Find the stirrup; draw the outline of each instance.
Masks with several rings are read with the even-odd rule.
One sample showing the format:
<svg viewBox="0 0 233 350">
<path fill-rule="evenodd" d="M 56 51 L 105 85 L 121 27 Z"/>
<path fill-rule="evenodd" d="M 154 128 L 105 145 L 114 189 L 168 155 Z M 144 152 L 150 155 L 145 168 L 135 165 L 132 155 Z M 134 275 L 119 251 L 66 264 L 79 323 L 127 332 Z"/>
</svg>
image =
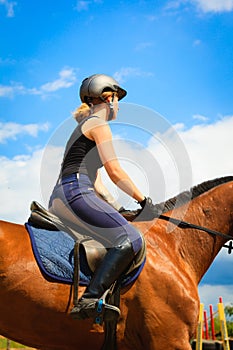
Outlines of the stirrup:
<svg viewBox="0 0 233 350">
<path fill-rule="evenodd" d="M 102 298 L 98 300 L 97 307 L 96 312 L 97 310 L 97 314 L 94 320 L 94 323 L 102 325 L 103 322 L 106 321 L 113 321 L 118 320 L 119 317 L 121 313 L 119 308 L 118 307 L 107 303 Z"/>
<path fill-rule="evenodd" d="M 71 310 L 70 315 L 73 319 L 77 319 L 81 320 L 89 318 L 93 318 L 94 319 L 94 323 L 98 324 L 102 324 L 105 321 L 110 321 L 117 320 L 120 315 L 120 309 L 117 307 L 113 305 L 106 303 L 106 296 L 108 295 L 109 291 L 108 289 L 103 295 L 102 297 L 98 299 L 92 298 L 82 298 L 79 300 L 77 305 Z"/>
<path fill-rule="evenodd" d="M 78 319 L 82 320 L 88 318 L 94 318 L 94 317 L 96 313 L 96 307 L 98 300 L 99 299 L 93 299 L 81 298 L 78 302 L 76 306 L 71 310 L 70 315 L 73 319 Z"/>
</svg>

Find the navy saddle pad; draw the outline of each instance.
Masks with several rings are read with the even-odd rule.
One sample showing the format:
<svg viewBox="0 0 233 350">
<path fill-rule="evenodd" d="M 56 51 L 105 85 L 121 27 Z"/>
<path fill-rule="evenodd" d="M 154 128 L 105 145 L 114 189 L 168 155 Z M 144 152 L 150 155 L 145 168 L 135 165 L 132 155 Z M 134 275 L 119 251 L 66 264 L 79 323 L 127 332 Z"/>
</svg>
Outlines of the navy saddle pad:
<svg viewBox="0 0 233 350">
<path fill-rule="evenodd" d="M 44 274 L 55 281 L 64 283 L 73 284 L 74 264 L 74 247 L 75 241 L 70 235 L 62 231 L 52 231 L 39 228 L 33 226 L 29 223 L 26 223 L 25 226 L 29 234 L 34 255 L 39 267 Z M 84 250 L 80 248 L 80 285 L 87 286 L 92 278 L 92 273 L 88 266 Z M 123 278 L 122 287 L 125 287 L 137 279 L 144 265 L 145 260 L 139 267 Z"/>
</svg>

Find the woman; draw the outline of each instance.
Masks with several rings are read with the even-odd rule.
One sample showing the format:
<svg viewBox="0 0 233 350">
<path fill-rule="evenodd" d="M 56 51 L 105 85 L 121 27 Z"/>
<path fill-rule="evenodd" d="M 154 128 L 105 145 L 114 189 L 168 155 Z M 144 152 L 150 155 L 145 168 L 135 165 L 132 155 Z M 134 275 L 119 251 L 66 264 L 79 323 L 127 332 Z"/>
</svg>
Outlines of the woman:
<svg viewBox="0 0 233 350">
<path fill-rule="evenodd" d="M 97 269 L 95 273 L 78 304 L 72 311 L 72 317 L 82 319 L 94 316 L 97 302 L 105 292 L 127 269 L 142 246 L 141 234 L 119 213 L 119 204 L 114 202 L 105 187 L 101 184 L 100 179 L 99 169 L 104 166 L 111 180 L 121 189 L 137 201 L 142 207 L 146 207 L 152 218 L 154 214 L 154 207 L 151 201 L 146 199 L 120 165 L 113 148 L 111 131 L 108 122 L 116 118 L 118 110 L 118 101 L 125 97 L 127 92 L 111 77 L 103 74 L 95 74 L 85 79 L 82 83 L 80 89 L 81 106 L 74 112 L 74 116 L 78 123 L 66 146 L 64 157 L 58 182 L 50 199 L 50 210 L 58 216 L 66 219 L 70 216 L 71 220 L 86 228 L 92 237 L 104 244 L 108 249 L 103 261 Z"/>
</svg>

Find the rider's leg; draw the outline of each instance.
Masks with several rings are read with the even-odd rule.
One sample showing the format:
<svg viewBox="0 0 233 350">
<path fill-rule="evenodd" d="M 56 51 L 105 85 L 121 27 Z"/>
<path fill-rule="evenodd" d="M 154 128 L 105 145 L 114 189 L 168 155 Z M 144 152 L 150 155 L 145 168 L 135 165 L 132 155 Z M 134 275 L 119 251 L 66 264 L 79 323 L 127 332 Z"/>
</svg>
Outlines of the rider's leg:
<svg viewBox="0 0 233 350">
<path fill-rule="evenodd" d="M 79 301 L 77 306 L 72 310 L 71 314 L 74 318 L 85 319 L 83 318 L 93 317 L 95 314 L 96 304 L 99 298 L 101 298 L 105 291 L 108 290 L 113 283 L 120 278 L 120 277 L 127 269 L 134 258 L 135 254 L 132 248 L 132 245 L 128 239 L 126 239 L 117 246 L 109 249 L 104 259 L 100 265 L 95 272 L 93 277 L 89 285 L 86 289 L 82 297 Z M 115 310 L 116 312 L 121 313 L 116 307 Z"/>
<path fill-rule="evenodd" d="M 65 184 L 62 189 L 63 193 L 63 201 L 65 196 L 67 208 L 78 217 L 86 227 L 94 239 L 98 240 L 104 244 L 108 251 L 103 261 L 94 274 L 89 286 L 87 288 L 76 309 L 77 317 L 84 318 L 91 317 L 95 309 L 96 302 L 111 285 L 115 281 L 126 271 L 136 255 L 142 247 L 142 241 L 140 233 L 132 225 L 128 223 L 126 219 L 113 208 L 101 199 L 95 195 L 95 193 L 91 188 L 86 186 L 85 191 L 80 188 L 80 184 L 73 181 L 73 183 Z M 62 198 L 61 194 L 58 198 Z"/>
</svg>

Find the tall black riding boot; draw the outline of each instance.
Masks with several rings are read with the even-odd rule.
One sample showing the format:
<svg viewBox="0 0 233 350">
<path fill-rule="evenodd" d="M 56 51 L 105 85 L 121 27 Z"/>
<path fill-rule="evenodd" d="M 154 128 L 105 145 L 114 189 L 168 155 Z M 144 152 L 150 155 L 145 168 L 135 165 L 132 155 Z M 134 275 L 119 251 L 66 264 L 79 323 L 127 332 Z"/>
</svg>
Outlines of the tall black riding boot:
<svg viewBox="0 0 233 350">
<path fill-rule="evenodd" d="M 103 260 L 100 265 L 95 272 L 94 275 L 80 300 L 79 301 L 77 306 L 75 306 L 71 312 L 71 315 L 73 318 L 82 319 L 94 317 L 96 314 L 96 308 L 99 300 L 103 295 L 118 278 L 126 271 L 133 259 L 135 255 L 132 246 L 131 242 L 126 238 L 121 244 L 115 247 L 109 249 Z M 105 308 L 107 306 L 111 307 L 113 306 L 105 304 Z M 120 309 L 114 307 L 118 310 Z"/>
</svg>

